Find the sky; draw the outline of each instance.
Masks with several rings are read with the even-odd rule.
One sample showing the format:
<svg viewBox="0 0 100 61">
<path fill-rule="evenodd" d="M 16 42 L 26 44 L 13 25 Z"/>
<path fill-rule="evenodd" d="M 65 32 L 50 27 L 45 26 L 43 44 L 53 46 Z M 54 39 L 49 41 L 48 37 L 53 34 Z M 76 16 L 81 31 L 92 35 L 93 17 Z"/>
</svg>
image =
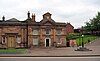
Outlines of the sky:
<svg viewBox="0 0 100 61">
<path fill-rule="evenodd" d="M 15 18 L 21 21 L 25 20 L 26 18 L 27 20 L 27 13 L 29 10 L 32 15 L 32 13 L 36 15 L 36 20 L 37 22 L 41 21 L 43 17 L 41 16 L 47 12 L 50 12 L 52 15 L 52 19 L 56 21 L 57 22 L 63 22 L 67 23 L 67 22 L 71 23 L 74 27 L 74 28 L 78 28 L 85 25 L 85 22 L 89 21 L 89 19 L 91 19 L 98 13 L 96 12 L 100 12 L 100 0 L 0 0 L 0 20 L 2 20 L 2 16 L 5 16 L 6 21 L 8 19 Z"/>
</svg>

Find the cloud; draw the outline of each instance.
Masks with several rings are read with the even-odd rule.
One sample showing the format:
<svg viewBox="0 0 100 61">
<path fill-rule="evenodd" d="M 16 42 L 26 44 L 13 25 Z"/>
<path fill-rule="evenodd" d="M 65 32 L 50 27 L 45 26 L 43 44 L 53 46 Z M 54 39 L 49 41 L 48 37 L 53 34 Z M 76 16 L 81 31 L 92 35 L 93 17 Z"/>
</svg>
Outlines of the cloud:
<svg viewBox="0 0 100 61">
<path fill-rule="evenodd" d="M 29 12 L 37 14 L 36 15 L 36 21 L 40 21 L 42 19 L 42 15 L 47 12 L 50 12 L 52 15 L 52 17 L 55 21 L 60 22 L 69 22 L 76 28 L 80 27 L 85 24 L 83 23 L 90 20 L 89 19 L 94 17 L 98 10 L 99 12 L 100 10 L 100 0 L 56 0 L 58 1 L 54 0 L 0 0 L 0 16 L 1 18 L 4 14 L 6 16 L 6 20 L 7 19 L 14 17 L 20 20 L 25 20 L 27 17 L 27 11 L 31 11 Z"/>
</svg>

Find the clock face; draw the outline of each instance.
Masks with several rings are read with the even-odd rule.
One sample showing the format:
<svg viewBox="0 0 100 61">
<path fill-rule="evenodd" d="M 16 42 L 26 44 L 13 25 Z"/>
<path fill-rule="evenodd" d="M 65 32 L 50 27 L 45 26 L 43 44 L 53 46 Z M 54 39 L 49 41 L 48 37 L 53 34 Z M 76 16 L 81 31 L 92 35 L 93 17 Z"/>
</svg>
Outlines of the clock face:
<svg viewBox="0 0 100 61">
<path fill-rule="evenodd" d="M 47 19 L 49 19 L 49 16 L 47 16 Z"/>
</svg>

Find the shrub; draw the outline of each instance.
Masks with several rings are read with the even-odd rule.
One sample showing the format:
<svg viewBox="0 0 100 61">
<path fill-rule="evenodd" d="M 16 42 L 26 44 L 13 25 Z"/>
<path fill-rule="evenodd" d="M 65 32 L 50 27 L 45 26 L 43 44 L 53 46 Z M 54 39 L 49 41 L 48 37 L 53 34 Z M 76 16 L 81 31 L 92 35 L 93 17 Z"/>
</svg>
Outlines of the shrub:
<svg viewBox="0 0 100 61">
<path fill-rule="evenodd" d="M 80 35 L 79 33 L 70 33 L 68 34 L 66 39 L 69 40 L 78 38 Z"/>
</svg>

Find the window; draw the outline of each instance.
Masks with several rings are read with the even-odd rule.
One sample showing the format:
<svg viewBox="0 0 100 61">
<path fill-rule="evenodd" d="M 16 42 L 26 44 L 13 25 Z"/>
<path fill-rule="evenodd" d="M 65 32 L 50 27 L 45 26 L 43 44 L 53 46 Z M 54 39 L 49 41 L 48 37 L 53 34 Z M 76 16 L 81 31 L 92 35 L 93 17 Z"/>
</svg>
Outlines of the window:
<svg viewBox="0 0 100 61">
<path fill-rule="evenodd" d="M 2 44 L 5 44 L 6 42 L 6 38 L 4 37 L 2 37 Z"/>
<path fill-rule="evenodd" d="M 46 34 L 49 35 L 50 34 L 50 30 L 48 29 L 46 29 Z"/>
<path fill-rule="evenodd" d="M 39 33 L 39 31 L 37 30 L 33 30 L 33 35 L 38 35 Z"/>
<path fill-rule="evenodd" d="M 33 45 L 38 45 L 38 38 L 33 38 Z"/>
<path fill-rule="evenodd" d="M 21 43 L 21 37 L 17 37 L 17 41 L 16 39 L 17 43 Z"/>
<path fill-rule="evenodd" d="M 60 35 L 61 34 L 61 30 L 59 28 L 57 31 L 57 35 Z"/>
<path fill-rule="evenodd" d="M 60 43 L 61 43 L 60 38 L 60 36 L 57 37 L 57 42 Z"/>
</svg>

